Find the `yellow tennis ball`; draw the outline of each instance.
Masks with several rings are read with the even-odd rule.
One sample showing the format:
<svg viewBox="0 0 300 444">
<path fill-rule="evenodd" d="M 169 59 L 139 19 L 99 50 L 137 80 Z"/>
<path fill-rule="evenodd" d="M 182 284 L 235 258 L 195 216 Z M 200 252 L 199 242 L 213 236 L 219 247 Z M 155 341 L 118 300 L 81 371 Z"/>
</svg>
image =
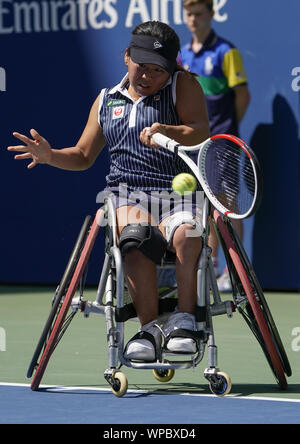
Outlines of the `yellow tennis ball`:
<svg viewBox="0 0 300 444">
<path fill-rule="evenodd" d="M 173 178 L 172 183 L 172 189 L 177 193 L 181 195 L 183 195 L 188 192 L 190 193 L 196 190 L 197 186 L 197 182 L 194 176 L 190 174 L 186 173 L 181 173 L 179 174 Z"/>
</svg>

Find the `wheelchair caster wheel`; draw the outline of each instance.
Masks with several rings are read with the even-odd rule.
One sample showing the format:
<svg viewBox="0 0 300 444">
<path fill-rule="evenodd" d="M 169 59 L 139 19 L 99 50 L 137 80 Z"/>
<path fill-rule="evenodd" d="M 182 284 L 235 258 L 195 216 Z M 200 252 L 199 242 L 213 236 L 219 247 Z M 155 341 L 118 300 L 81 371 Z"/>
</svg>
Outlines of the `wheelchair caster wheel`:
<svg viewBox="0 0 300 444">
<path fill-rule="evenodd" d="M 231 380 L 229 376 L 229 375 L 224 372 L 216 372 L 216 373 L 210 376 L 209 379 L 209 386 L 212 393 L 216 395 L 221 397 L 224 396 L 230 392 L 231 388 Z"/>
<path fill-rule="evenodd" d="M 175 373 L 175 370 L 171 369 L 153 369 L 153 374 L 156 380 L 157 380 L 160 382 L 166 382 L 170 381 L 173 377 Z"/>
<path fill-rule="evenodd" d="M 126 394 L 128 387 L 128 383 L 127 378 L 124 373 L 120 372 L 115 372 L 112 378 L 111 383 L 112 391 L 115 396 L 120 397 L 124 396 Z"/>
</svg>

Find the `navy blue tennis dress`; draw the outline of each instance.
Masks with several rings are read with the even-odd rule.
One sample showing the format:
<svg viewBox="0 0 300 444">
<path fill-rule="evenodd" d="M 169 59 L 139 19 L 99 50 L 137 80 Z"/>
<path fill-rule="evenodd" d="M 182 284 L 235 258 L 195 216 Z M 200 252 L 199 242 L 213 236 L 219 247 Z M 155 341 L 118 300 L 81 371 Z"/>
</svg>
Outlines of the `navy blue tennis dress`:
<svg viewBox="0 0 300 444">
<path fill-rule="evenodd" d="M 129 85 L 127 74 L 119 84 L 111 89 L 103 89 L 100 95 L 99 110 L 99 122 L 108 145 L 110 156 L 110 171 L 106 178 L 107 186 L 105 192 L 116 197 L 115 204 L 117 208 L 124 205 L 136 205 L 148 211 L 159 222 L 175 212 L 184 210 L 194 213 L 196 205 L 194 202 L 195 194 L 183 199 L 172 191 L 172 179 L 178 174 L 184 172 L 190 172 L 189 168 L 180 157 L 163 148 L 157 149 L 143 145 L 139 138 L 141 132 L 145 127 L 149 127 L 155 122 L 170 125 L 179 125 L 181 122 L 176 111 L 176 84 L 178 71 L 169 79 L 163 88 L 152 95 L 142 97 L 135 101 L 130 96 L 127 89 Z"/>
<path fill-rule="evenodd" d="M 176 87 L 177 73 L 175 73 L 161 90 L 152 95 L 142 97 L 136 101 L 131 98 L 127 90 L 129 84 L 127 75 L 120 83 L 111 89 L 102 90 L 100 97 L 99 112 L 99 122 L 108 145 L 110 156 L 110 170 L 106 180 L 109 188 L 115 188 L 121 183 L 126 183 L 129 191 L 138 189 L 143 191 L 160 190 L 171 190 L 171 184 L 173 177 L 184 171 L 188 171 L 186 164 L 177 156 L 165 149 L 157 149 L 143 145 L 139 139 L 140 132 L 146 127 L 150 127 L 155 122 L 170 125 L 177 125 L 181 123 L 175 108 L 176 100 Z"/>
</svg>

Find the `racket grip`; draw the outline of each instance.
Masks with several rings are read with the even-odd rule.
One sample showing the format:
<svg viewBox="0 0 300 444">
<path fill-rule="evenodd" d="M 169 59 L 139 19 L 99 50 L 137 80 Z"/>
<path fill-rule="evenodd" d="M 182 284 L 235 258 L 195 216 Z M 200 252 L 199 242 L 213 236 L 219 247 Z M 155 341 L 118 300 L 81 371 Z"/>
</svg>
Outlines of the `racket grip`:
<svg viewBox="0 0 300 444">
<path fill-rule="evenodd" d="M 174 140 L 169 138 L 166 136 L 160 133 L 156 133 L 152 135 L 152 138 L 155 143 L 163 148 L 165 148 L 173 152 L 175 151 L 175 147 L 176 149 L 180 144 Z"/>
</svg>

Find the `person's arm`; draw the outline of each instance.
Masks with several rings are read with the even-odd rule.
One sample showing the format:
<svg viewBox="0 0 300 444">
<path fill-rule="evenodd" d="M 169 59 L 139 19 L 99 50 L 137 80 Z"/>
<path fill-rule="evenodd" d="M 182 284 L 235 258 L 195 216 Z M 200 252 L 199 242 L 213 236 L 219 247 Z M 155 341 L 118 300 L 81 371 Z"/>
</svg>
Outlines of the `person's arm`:
<svg viewBox="0 0 300 444">
<path fill-rule="evenodd" d="M 235 111 L 237 123 L 240 123 L 245 114 L 245 113 L 250 102 L 250 94 L 247 83 L 248 83 L 247 75 L 245 71 L 241 54 L 237 48 L 232 48 L 224 54 L 224 57 L 222 67 L 225 76 L 227 80 L 228 86 L 233 89 L 235 96 Z"/>
<path fill-rule="evenodd" d="M 159 132 L 177 141 L 183 145 L 189 146 L 199 144 L 210 136 L 208 115 L 204 95 L 201 87 L 199 83 L 191 74 L 184 72 L 178 73 L 176 96 L 177 94 L 176 109 L 182 124 L 176 126 L 163 124 L 156 122 L 148 129 L 144 129 L 140 136 L 141 141 L 147 145 L 156 146 L 151 140 L 151 136 L 155 133 Z"/>
<path fill-rule="evenodd" d="M 61 169 L 72 170 L 84 170 L 89 168 L 94 162 L 106 143 L 101 129 L 98 123 L 98 114 L 99 96 L 91 108 L 87 124 L 77 144 L 73 147 L 58 149 L 53 149 L 45 138 L 38 134 L 37 130 L 31 129 L 30 132 L 32 139 L 20 133 L 15 132 L 12 134 L 26 145 L 11 146 L 6 149 L 13 151 L 24 154 L 17 154 L 14 159 L 31 159 L 31 163 L 28 166 L 29 170 L 39 163 L 50 165 Z"/>
<path fill-rule="evenodd" d="M 238 124 L 240 123 L 244 116 L 249 105 L 250 101 L 250 93 L 247 85 L 239 85 L 234 88 L 235 100 L 235 109 L 236 117 Z"/>
</svg>

